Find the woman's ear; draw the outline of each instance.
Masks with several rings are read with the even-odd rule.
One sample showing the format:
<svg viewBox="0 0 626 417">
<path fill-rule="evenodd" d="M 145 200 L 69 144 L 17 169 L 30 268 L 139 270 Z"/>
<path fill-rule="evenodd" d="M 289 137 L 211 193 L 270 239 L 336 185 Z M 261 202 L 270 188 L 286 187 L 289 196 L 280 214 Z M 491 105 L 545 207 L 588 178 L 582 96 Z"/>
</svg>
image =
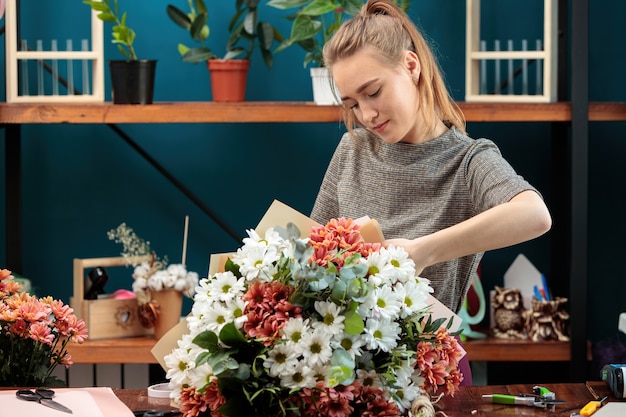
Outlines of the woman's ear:
<svg viewBox="0 0 626 417">
<path fill-rule="evenodd" d="M 408 70 L 411 77 L 417 85 L 421 72 L 421 67 L 419 59 L 416 53 L 412 51 L 408 51 L 405 53 L 404 62 L 405 68 Z"/>
</svg>

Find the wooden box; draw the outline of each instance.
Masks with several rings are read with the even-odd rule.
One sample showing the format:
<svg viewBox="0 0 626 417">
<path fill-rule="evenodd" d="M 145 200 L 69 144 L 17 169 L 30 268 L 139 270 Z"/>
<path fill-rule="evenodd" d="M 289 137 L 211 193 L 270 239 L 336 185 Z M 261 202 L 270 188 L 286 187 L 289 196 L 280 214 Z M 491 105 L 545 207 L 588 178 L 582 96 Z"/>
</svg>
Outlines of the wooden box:
<svg viewBox="0 0 626 417">
<path fill-rule="evenodd" d="M 74 259 L 73 286 L 74 294 L 71 298 L 70 303 L 77 317 L 83 319 L 87 325 L 89 338 L 93 340 L 124 337 L 143 336 L 153 333 L 153 329 L 145 329 L 139 321 L 138 312 L 138 304 L 136 299 L 106 299 L 84 300 L 84 280 L 86 268 L 122 266 L 127 266 L 126 260 L 122 257 L 106 258 Z M 131 275 L 129 271 L 129 280 Z"/>
</svg>

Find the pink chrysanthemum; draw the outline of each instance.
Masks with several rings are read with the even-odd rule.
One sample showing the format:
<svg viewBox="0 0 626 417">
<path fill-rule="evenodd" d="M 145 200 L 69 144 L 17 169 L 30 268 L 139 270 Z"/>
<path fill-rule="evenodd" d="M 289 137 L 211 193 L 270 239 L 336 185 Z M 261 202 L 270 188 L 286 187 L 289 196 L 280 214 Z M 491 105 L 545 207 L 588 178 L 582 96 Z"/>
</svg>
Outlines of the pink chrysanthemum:
<svg viewBox="0 0 626 417">
<path fill-rule="evenodd" d="M 326 266 L 330 263 L 334 263 L 340 269 L 347 258 L 355 253 L 359 253 L 363 256 L 367 256 L 371 253 L 380 249 L 380 243 L 365 243 L 359 231 L 360 226 L 351 219 L 341 218 L 337 219 L 333 219 L 324 226 L 317 226 L 312 228 L 309 238 L 314 251 L 311 260 L 321 266 Z"/>
<path fill-rule="evenodd" d="M 274 339 L 280 337 L 280 332 L 290 318 L 295 317 L 300 317 L 302 308 L 291 303 L 289 299 L 294 290 L 294 287 L 284 285 L 278 282 L 274 281 L 269 283 L 257 282 L 252 283 L 243 299 L 248 302 L 243 313 L 247 315 L 247 320 L 243 325 L 243 329 L 249 338 L 261 338 L 266 346 L 270 346 L 274 344 Z"/>
</svg>

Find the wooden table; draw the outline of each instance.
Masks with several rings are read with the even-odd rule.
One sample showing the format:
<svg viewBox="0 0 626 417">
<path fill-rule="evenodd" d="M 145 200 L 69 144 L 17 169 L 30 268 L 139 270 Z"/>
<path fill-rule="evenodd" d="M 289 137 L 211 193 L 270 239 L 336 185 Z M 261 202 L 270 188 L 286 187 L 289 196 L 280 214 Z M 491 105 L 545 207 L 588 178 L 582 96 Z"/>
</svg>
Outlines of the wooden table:
<svg viewBox="0 0 626 417">
<path fill-rule="evenodd" d="M 444 397 L 438 404 L 438 409 L 445 412 L 449 417 L 457 417 L 476 416 L 480 417 L 495 416 L 514 416 L 569 417 L 573 412 L 577 412 L 589 401 L 594 399 L 584 383 L 561 383 L 544 385 L 556 394 L 556 398 L 567 401 L 567 403 L 557 405 L 554 412 L 547 409 L 524 406 L 513 406 L 483 403 L 482 394 L 505 394 L 516 395 L 520 393 L 532 393 L 532 385 L 504 385 L 464 387 L 453 397 Z M 146 390 L 135 390 L 113 389 L 116 394 L 132 411 L 150 409 L 172 410 L 168 399 L 157 399 L 148 397 Z M 609 395 L 608 401 L 618 401 L 611 393 L 607 384 L 599 380 L 588 383 L 599 396 Z"/>
</svg>

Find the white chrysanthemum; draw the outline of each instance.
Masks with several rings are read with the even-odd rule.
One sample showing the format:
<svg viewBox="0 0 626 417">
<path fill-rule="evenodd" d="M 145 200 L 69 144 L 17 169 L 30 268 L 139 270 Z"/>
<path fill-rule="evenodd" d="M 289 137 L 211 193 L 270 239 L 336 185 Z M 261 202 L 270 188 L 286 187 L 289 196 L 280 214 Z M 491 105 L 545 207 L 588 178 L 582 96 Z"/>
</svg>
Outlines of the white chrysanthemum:
<svg viewBox="0 0 626 417">
<path fill-rule="evenodd" d="M 189 378 L 192 386 L 197 387 L 204 387 L 211 382 L 211 380 L 215 378 L 212 367 L 206 363 L 207 362 L 190 370 L 189 374 Z"/>
<path fill-rule="evenodd" d="M 233 319 L 232 319 L 237 329 L 241 329 L 244 323 L 248 320 L 248 316 L 244 314 L 245 307 L 247 303 L 242 297 L 236 297 L 226 302 L 226 308 L 231 312 Z"/>
<path fill-rule="evenodd" d="M 402 247 L 396 247 L 392 245 L 385 249 L 391 258 L 390 263 L 394 268 L 394 279 L 400 282 L 404 282 L 415 277 L 415 263 L 409 256 L 407 251 Z"/>
<path fill-rule="evenodd" d="M 268 372 L 271 376 L 280 378 L 290 374 L 296 367 L 298 363 L 298 355 L 290 347 L 287 343 L 278 344 L 269 350 L 267 358 L 262 365 L 269 370 Z"/>
<path fill-rule="evenodd" d="M 363 317 L 382 318 L 393 320 L 399 317 L 402 306 L 402 301 L 397 293 L 393 291 L 391 287 L 385 285 L 381 287 L 377 288 L 368 295 L 362 304 L 358 307 L 358 311 Z"/>
<path fill-rule="evenodd" d="M 310 367 L 315 381 L 323 381 L 326 386 L 330 385 L 329 384 L 329 380 L 328 376 L 330 367 L 330 364 L 314 364 Z"/>
<path fill-rule="evenodd" d="M 315 374 L 311 368 L 306 365 L 306 361 L 303 360 L 298 362 L 296 366 L 290 374 L 286 375 L 281 378 L 281 385 L 288 388 L 303 388 L 308 387 L 310 388 L 314 386 L 316 382 L 315 378 Z"/>
<path fill-rule="evenodd" d="M 314 306 L 315 310 L 320 314 L 321 320 L 313 323 L 313 328 L 326 328 L 331 335 L 337 335 L 342 333 L 344 329 L 344 323 L 345 317 L 342 315 L 343 309 L 333 302 L 321 301 L 315 301 Z"/>
<path fill-rule="evenodd" d="M 205 330 L 210 330 L 218 334 L 224 326 L 233 320 L 233 315 L 231 310 L 230 310 L 224 305 L 216 303 L 214 305 L 207 309 L 203 317 L 203 322 L 206 327 Z"/>
<path fill-rule="evenodd" d="M 362 335 L 349 335 L 345 333 L 340 334 L 342 335 L 335 335 L 331 340 L 331 348 L 336 349 L 341 348 L 348 352 L 353 359 L 355 359 L 359 356 L 363 355 L 363 348 L 365 344 Z"/>
<path fill-rule="evenodd" d="M 299 317 L 297 318 L 290 318 L 282 329 L 283 339 L 289 340 L 291 342 L 298 345 L 302 338 L 303 334 L 309 331 L 309 320 Z"/>
<path fill-rule="evenodd" d="M 275 263 L 279 260 L 279 255 L 275 253 L 268 253 L 265 245 L 259 245 L 255 246 L 247 247 L 245 252 L 243 248 L 238 250 L 237 253 L 233 259 L 239 266 L 240 273 L 249 281 L 256 279 L 267 282 L 271 281 L 276 268 Z"/>
<path fill-rule="evenodd" d="M 395 394 L 394 400 L 400 410 L 404 415 L 404 412 L 411 409 L 411 405 L 414 400 L 420 395 L 421 392 L 420 387 L 412 383 L 407 386 L 400 384 L 401 388 L 396 388 L 390 387 L 389 390 Z"/>
<path fill-rule="evenodd" d="M 195 288 L 194 300 L 194 304 L 204 304 L 209 302 L 211 295 L 209 289 L 212 278 L 206 278 L 199 280 L 198 284 Z M 230 272 L 226 272 L 223 274 L 233 274 Z"/>
<path fill-rule="evenodd" d="M 222 273 L 216 274 L 212 280 L 208 284 L 208 290 L 212 296 L 222 301 L 228 301 L 236 297 L 241 297 L 245 290 L 245 285 L 243 277 L 238 279 L 234 274 L 230 273 Z"/>
<path fill-rule="evenodd" d="M 302 355 L 307 363 L 311 364 L 324 364 L 329 362 L 332 355 L 332 350 L 330 344 L 330 342 L 332 335 L 329 330 L 323 327 L 305 333 L 302 335 L 302 339 L 299 344 L 302 348 Z"/>
<path fill-rule="evenodd" d="M 189 370 L 194 367 L 195 361 L 190 358 L 186 349 L 179 348 L 172 350 L 172 352 L 164 357 L 164 361 L 166 365 L 167 369 L 166 377 L 172 384 L 176 384 L 177 386 L 181 386 L 189 381 Z"/>
<path fill-rule="evenodd" d="M 368 267 L 368 281 L 372 286 L 377 287 L 386 284 L 391 284 L 394 277 L 395 268 L 390 264 L 391 258 L 388 252 L 383 248 L 378 252 L 374 252 L 369 255 L 366 260 L 366 263 Z"/>
<path fill-rule="evenodd" d="M 405 283 L 398 283 L 394 288 L 394 292 L 397 294 L 398 298 L 402 303 L 402 310 L 400 316 L 401 318 L 405 318 L 423 310 L 428 307 L 427 300 L 428 292 L 424 285 L 420 285 L 415 281 L 410 280 Z"/>
<path fill-rule="evenodd" d="M 383 389 L 384 385 L 378 374 L 375 370 L 368 370 L 360 368 L 356 370 L 356 379 L 360 381 L 364 386 L 369 386 L 378 388 Z"/>
<path fill-rule="evenodd" d="M 366 321 L 366 325 L 364 331 L 364 336 L 367 348 L 372 350 L 379 349 L 385 352 L 389 352 L 398 345 L 397 343 L 401 329 L 397 322 L 386 319 L 375 320 L 371 318 Z"/>
</svg>

